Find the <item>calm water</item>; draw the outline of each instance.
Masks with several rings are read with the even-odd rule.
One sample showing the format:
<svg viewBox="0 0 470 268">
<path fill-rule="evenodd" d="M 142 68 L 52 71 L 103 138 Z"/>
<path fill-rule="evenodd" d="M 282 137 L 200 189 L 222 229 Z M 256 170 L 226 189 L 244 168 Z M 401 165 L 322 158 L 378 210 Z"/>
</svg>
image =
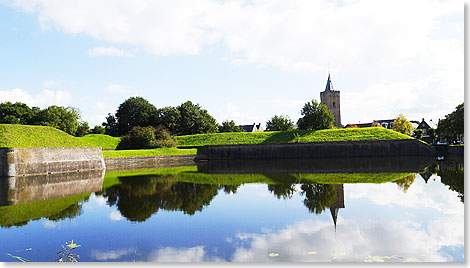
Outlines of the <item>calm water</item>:
<svg viewBox="0 0 470 268">
<path fill-rule="evenodd" d="M 461 161 L 434 162 L 424 159 L 342 159 L 334 160 L 263 162 L 253 164 L 240 162 L 208 163 L 198 166 L 103 173 L 98 172 L 32 178 L 0 179 L 0 262 L 18 261 L 5 253 L 35 261 L 55 261 L 62 245 L 71 240 L 82 246 L 72 251 L 80 256 L 79 261 L 151 261 L 174 262 L 180 261 L 257 262 L 362 262 L 373 261 L 396 262 L 412 261 L 435 262 L 464 262 L 464 186 L 463 165 Z"/>
</svg>

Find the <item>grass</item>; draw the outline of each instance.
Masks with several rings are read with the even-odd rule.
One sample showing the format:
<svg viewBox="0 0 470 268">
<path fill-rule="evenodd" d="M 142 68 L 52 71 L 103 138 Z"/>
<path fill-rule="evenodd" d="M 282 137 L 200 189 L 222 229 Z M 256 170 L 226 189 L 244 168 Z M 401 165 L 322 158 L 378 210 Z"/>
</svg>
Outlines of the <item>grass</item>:
<svg viewBox="0 0 470 268">
<path fill-rule="evenodd" d="M 58 215 L 63 211 L 72 206 L 89 197 L 91 193 L 86 193 L 77 195 L 60 198 L 53 199 L 8 206 L 0 206 L 0 227 L 10 227 L 14 225 L 23 225 L 32 220 L 36 220 L 47 217 Z"/>
<path fill-rule="evenodd" d="M 95 147 L 100 147 L 104 149 L 116 149 L 116 148 L 119 143 L 121 139 L 118 137 L 113 137 L 108 135 L 102 134 L 89 134 L 79 138 L 83 141 L 88 143 Z"/>
<path fill-rule="evenodd" d="M 251 183 L 277 184 L 282 183 L 309 183 L 332 184 L 357 183 L 383 183 L 397 181 L 415 173 L 324 173 L 307 174 L 303 173 L 281 174 L 213 174 L 199 173 L 196 165 L 195 166 L 179 167 L 139 170 L 119 171 L 107 172 L 105 175 L 102 188 L 106 189 L 112 186 L 120 184 L 119 177 L 126 177 L 151 176 L 161 176 L 162 180 L 169 176 L 176 176 L 176 181 L 199 184 L 236 185 Z"/>
<path fill-rule="evenodd" d="M 177 155 L 194 155 L 197 153 L 197 149 L 188 149 L 168 148 L 158 148 L 154 149 L 150 149 L 130 150 L 124 150 L 106 151 L 102 151 L 104 158 L 127 157 L 133 157 L 154 156 Z"/>
<path fill-rule="evenodd" d="M 22 125 L 10 124 L 0 124 L 0 147 L 93 147 L 89 144 L 76 137 L 70 135 L 60 130 L 51 127 L 43 126 Z"/>
<path fill-rule="evenodd" d="M 380 127 L 372 127 L 368 128 L 358 128 L 336 129 L 331 129 L 312 131 L 284 131 L 248 133 L 244 132 L 228 133 L 218 133 L 202 134 L 179 136 L 174 137 L 179 147 L 186 147 L 210 145 L 225 145 L 248 144 L 304 143 L 317 142 L 350 141 L 381 140 L 412 139 L 412 137 L 390 130 Z"/>
</svg>

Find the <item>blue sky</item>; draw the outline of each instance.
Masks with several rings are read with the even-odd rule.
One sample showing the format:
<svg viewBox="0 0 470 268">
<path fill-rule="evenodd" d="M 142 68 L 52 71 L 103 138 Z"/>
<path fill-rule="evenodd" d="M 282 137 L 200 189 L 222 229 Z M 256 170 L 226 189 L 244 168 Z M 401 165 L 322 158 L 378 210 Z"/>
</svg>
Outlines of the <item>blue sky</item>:
<svg viewBox="0 0 470 268">
<path fill-rule="evenodd" d="M 0 74 L 0 101 L 21 101 L 33 106 L 46 107 L 53 104 L 80 108 L 83 118 L 93 126 L 104 121 L 106 114 L 112 112 L 128 97 L 141 95 L 157 107 L 176 106 L 187 100 L 198 103 L 220 122 L 229 119 L 241 124 L 264 123 L 274 115 L 287 115 L 297 122 L 302 105 L 312 99 L 319 100 L 319 94 L 324 88 L 330 67 L 334 88 L 341 91 L 342 124 L 393 118 L 402 113 L 409 119 L 419 120 L 423 118 L 436 120 L 453 111 L 456 105 L 464 101 L 464 6 L 462 1 L 374 1 L 370 0 L 318 1 L 267 1 L 263 0 L 191 1 L 110 1 L 0 0 L 0 60 L 2 67 Z"/>
</svg>

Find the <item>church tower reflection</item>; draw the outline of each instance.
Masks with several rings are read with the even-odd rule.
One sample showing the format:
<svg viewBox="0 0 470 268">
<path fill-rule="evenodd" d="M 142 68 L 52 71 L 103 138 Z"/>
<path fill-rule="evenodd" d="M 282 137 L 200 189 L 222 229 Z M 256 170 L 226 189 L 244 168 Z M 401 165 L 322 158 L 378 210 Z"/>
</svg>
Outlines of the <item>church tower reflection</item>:
<svg viewBox="0 0 470 268">
<path fill-rule="evenodd" d="M 333 219 L 335 230 L 336 232 L 336 226 L 338 213 L 340 208 L 345 208 L 344 201 L 344 189 L 343 184 L 339 184 L 334 186 L 337 194 L 336 198 L 332 203 L 330 207 L 330 211 Z"/>
</svg>

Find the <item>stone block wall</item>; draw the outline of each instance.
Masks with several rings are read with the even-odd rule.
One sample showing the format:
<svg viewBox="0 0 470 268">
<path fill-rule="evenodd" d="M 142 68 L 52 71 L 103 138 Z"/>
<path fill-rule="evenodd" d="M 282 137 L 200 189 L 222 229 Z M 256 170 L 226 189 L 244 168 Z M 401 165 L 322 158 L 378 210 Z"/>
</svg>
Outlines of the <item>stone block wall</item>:
<svg viewBox="0 0 470 268">
<path fill-rule="evenodd" d="M 105 163 L 100 147 L 33 147 L 31 148 L 0 148 L 0 176 L 25 176 L 58 173 L 92 170 L 101 170 L 105 169 Z"/>
</svg>

